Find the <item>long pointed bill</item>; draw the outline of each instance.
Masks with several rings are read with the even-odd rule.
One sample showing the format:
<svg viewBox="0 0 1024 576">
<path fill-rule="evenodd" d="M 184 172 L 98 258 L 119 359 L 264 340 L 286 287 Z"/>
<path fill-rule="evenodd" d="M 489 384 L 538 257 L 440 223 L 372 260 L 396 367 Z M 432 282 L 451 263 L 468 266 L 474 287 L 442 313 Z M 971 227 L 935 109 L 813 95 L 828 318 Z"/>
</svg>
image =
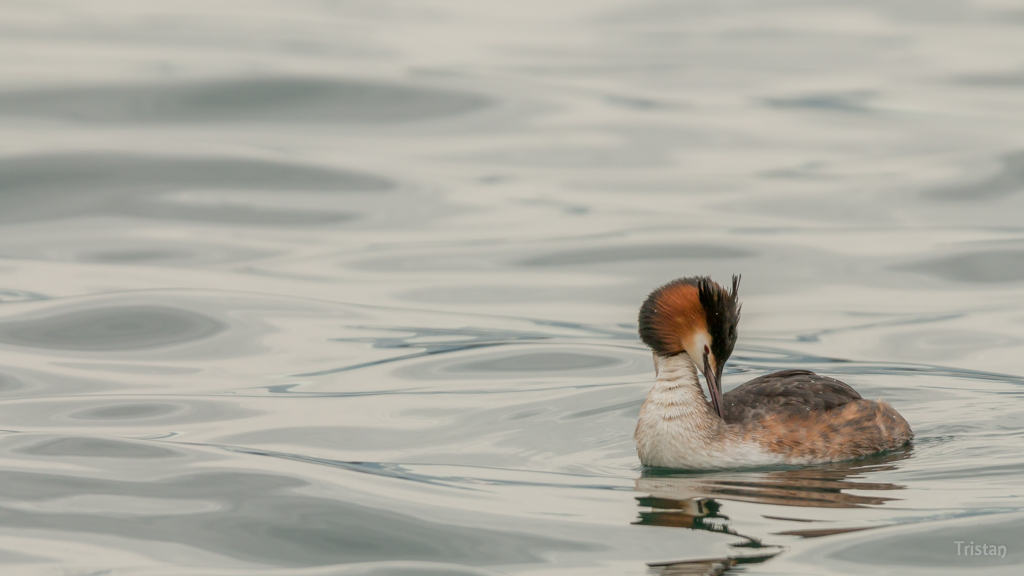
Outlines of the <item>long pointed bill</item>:
<svg viewBox="0 0 1024 576">
<path fill-rule="evenodd" d="M 713 406 L 717 414 L 724 419 L 724 411 L 722 395 L 719 381 L 715 372 L 712 368 L 710 364 L 708 355 L 704 354 L 704 366 L 703 371 L 709 390 L 709 394 Z"/>
</svg>

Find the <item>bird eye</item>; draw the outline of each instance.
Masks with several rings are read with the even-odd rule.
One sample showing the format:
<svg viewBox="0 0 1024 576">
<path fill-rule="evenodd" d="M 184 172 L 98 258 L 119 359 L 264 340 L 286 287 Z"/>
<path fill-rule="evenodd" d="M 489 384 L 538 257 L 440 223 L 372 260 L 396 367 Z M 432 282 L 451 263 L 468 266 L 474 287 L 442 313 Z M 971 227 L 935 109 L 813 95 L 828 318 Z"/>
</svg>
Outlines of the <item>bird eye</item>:
<svg viewBox="0 0 1024 576">
<path fill-rule="evenodd" d="M 705 345 L 704 348 L 704 354 L 707 355 L 711 352 L 710 351 L 709 346 Z"/>
</svg>

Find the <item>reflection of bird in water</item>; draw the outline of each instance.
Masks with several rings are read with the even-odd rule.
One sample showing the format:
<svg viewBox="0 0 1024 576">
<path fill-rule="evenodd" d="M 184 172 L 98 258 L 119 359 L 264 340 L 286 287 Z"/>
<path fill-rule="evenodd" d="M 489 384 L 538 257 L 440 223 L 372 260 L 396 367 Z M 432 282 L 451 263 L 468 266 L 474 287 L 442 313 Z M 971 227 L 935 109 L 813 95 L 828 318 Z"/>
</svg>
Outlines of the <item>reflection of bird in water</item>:
<svg viewBox="0 0 1024 576">
<path fill-rule="evenodd" d="M 884 454 L 851 461 L 823 464 L 805 468 L 779 470 L 720 472 L 696 474 L 648 468 L 635 482 L 635 490 L 649 495 L 657 501 L 671 506 L 654 506 L 661 509 L 690 510 L 691 504 L 674 505 L 684 502 L 713 499 L 808 508 L 858 508 L 881 505 L 895 498 L 890 497 L 852 494 L 848 491 L 866 492 L 895 491 L 905 488 L 897 484 L 859 481 L 864 475 L 897 469 L 895 463 L 910 456 L 910 449 L 906 448 Z M 645 523 L 672 525 L 675 520 L 659 520 Z"/>
<path fill-rule="evenodd" d="M 846 460 L 900 447 L 914 436 L 906 420 L 888 404 L 864 399 L 846 383 L 804 370 L 789 370 L 761 376 L 723 395 L 720 381 L 723 367 L 736 343 L 739 306 L 737 298 L 738 278 L 734 276 L 731 292 L 706 277 L 682 278 L 654 290 L 640 309 L 639 330 L 641 338 L 654 352 L 656 380 L 642 407 L 634 438 L 641 461 L 646 466 L 698 469 L 805 464 Z M 703 397 L 696 370 L 702 370 L 709 388 L 710 404 Z"/>
<path fill-rule="evenodd" d="M 653 511 L 641 513 L 636 524 L 704 530 L 733 536 L 742 539 L 732 547 L 751 549 L 743 553 L 717 558 L 702 558 L 649 564 L 650 567 L 658 569 L 661 576 L 723 574 L 738 564 L 757 563 L 763 562 L 779 554 L 783 549 L 778 546 L 762 544 L 759 539 L 738 533 L 728 526 L 729 517 L 719 514 L 720 504 L 713 499 L 697 497 L 693 497 L 682 500 L 675 500 L 652 496 L 637 498 L 641 506 L 651 507 Z"/>
<path fill-rule="evenodd" d="M 763 504 L 810 508 L 859 508 L 883 504 L 895 498 L 847 493 L 852 490 L 856 492 L 901 490 L 903 486 L 895 484 L 858 481 L 863 475 L 896 469 L 895 462 L 910 457 L 909 448 L 853 461 L 831 463 L 798 469 L 739 472 L 720 472 L 699 474 L 674 472 L 662 469 L 647 469 L 635 483 L 635 489 L 645 495 L 637 498 L 639 505 L 650 510 L 641 512 L 635 524 L 703 530 L 734 536 L 740 539 L 731 546 L 741 549 L 735 554 L 720 558 L 704 558 L 650 564 L 662 576 L 689 574 L 723 574 L 736 565 L 764 562 L 782 552 L 782 547 L 764 543 L 760 538 L 741 534 L 730 526 L 730 518 L 721 511 L 729 500 Z M 814 519 L 800 518 L 799 512 L 777 516 L 761 515 L 763 519 L 795 523 L 802 528 L 773 532 L 778 535 L 812 538 L 867 529 L 870 526 L 839 526 L 827 524 L 821 529 Z"/>
</svg>

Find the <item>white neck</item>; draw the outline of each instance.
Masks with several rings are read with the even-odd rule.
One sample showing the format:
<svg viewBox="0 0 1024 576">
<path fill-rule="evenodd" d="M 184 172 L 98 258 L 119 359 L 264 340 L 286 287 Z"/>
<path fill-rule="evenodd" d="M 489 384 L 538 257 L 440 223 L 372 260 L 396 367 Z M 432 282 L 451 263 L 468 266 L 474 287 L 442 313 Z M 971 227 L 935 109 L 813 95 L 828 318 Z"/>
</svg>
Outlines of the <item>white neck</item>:
<svg viewBox="0 0 1024 576">
<path fill-rule="evenodd" d="M 635 434 L 637 448 L 643 463 L 650 466 L 675 466 L 679 454 L 689 454 L 697 456 L 710 450 L 712 444 L 723 430 L 725 422 L 715 414 L 713 408 L 704 396 L 695 365 L 686 352 L 670 357 L 655 356 L 656 380 L 642 407 Z"/>
<path fill-rule="evenodd" d="M 655 404 L 674 407 L 672 411 L 675 417 L 711 422 L 720 420 L 715 413 L 713 407 L 704 396 L 696 365 L 686 352 L 673 356 L 654 356 L 656 378 L 654 386 L 648 395 L 647 400 L 656 400 Z"/>
</svg>

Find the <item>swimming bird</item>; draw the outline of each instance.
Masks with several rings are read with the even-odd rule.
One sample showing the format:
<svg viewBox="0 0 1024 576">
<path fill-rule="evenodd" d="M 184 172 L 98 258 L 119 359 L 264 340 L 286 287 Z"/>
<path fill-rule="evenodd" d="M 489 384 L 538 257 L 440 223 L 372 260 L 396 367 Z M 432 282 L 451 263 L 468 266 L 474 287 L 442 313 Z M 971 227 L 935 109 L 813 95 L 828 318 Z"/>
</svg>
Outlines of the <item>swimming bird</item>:
<svg viewBox="0 0 1024 576">
<path fill-rule="evenodd" d="M 908 422 L 888 403 L 863 399 L 849 384 L 806 370 L 786 370 L 760 376 L 722 395 L 721 386 L 722 369 L 735 347 L 740 310 L 738 299 L 739 276 L 733 276 L 731 292 L 707 277 L 682 277 L 652 291 L 639 312 L 639 336 L 653 350 L 656 380 L 642 406 L 634 437 L 641 462 L 644 466 L 695 469 L 713 469 L 781 465 L 802 465 L 851 459 L 903 446 L 914 437 Z M 704 374 L 711 402 L 704 398 L 697 371 Z"/>
</svg>

